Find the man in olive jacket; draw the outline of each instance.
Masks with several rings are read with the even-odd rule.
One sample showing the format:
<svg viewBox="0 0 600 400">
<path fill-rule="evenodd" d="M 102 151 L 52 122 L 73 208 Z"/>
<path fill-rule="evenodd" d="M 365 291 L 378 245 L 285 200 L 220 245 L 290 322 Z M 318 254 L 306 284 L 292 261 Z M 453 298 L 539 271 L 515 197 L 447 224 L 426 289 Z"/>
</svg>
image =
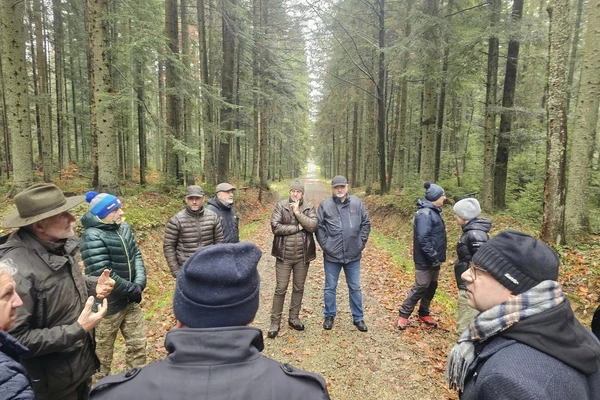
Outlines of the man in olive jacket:
<svg viewBox="0 0 600 400">
<path fill-rule="evenodd" d="M 278 334 L 283 307 L 290 278 L 293 272 L 293 286 L 290 304 L 288 324 L 292 328 L 300 331 L 304 330 L 304 325 L 299 318 L 304 290 L 304 286 L 310 262 L 316 258 L 316 248 L 313 234 L 317 228 L 317 217 L 315 209 L 311 202 L 304 201 L 304 185 L 299 179 L 295 179 L 290 186 L 290 195 L 288 199 L 282 200 L 277 203 L 271 217 L 271 226 L 274 236 L 272 250 L 272 254 L 276 259 L 276 285 L 271 314 L 271 323 L 268 333 L 268 338 L 275 338 Z"/>
<path fill-rule="evenodd" d="M 192 185 L 187 188 L 185 198 L 187 206 L 172 217 L 167 223 L 164 236 L 163 245 L 164 254 L 172 274 L 176 278 L 179 270 L 183 264 L 198 248 L 220 243 L 224 241 L 222 226 L 217 215 L 204 207 L 204 191 L 200 186 Z"/>
<path fill-rule="evenodd" d="M 177 277 L 173 300 L 173 311 L 177 320 L 176 329 L 171 329 L 166 335 L 165 346 L 169 354 L 166 359 L 101 380 L 91 393 L 91 399 L 148 400 L 160 399 L 239 400 L 325 400 L 329 398 L 325 381 L 321 376 L 275 361 L 260 354 L 264 347 L 262 332 L 258 329 L 247 326 L 254 318 L 258 309 L 260 281 L 257 266 L 262 254 L 259 248 L 249 243 L 221 244 L 201 248 L 186 261 Z"/>
<path fill-rule="evenodd" d="M 124 213 L 119 198 L 111 194 L 88 191 L 85 196 L 91 208 L 82 218 L 82 224 L 85 229 L 81 238 L 81 253 L 87 275 L 99 276 L 106 267 L 111 270 L 111 276 L 116 282 L 112 292 L 108 297 L 108 310 L 106 316 L 95 329 L 96 353 L 100 361 L 100 371 L 94 376 L 94 380 L 98 380 L 110 374 L 115 340 L 119 330 L 125 339 L 126 349 L 125 361 L 128 368 L 146 364 L 146 332 L 143 314 L 140 304 L 146 284 L 146 273 L 140 250 L 136 242 L 130 226 L 122 218 Z"/>
<path fill-rule="evenodd" d="M 3 227 L 18 227 L 19 229 L 0 239 L 0 259 L 10 258 L 18 269 L 15 278 L 17 291 L 23 302 L 23 306 L 17 309 L 15 324 L 9 333 L 30 350 L 20 358 L 31 379 L 32 386 L 38 400 L 75 400 L 86 399 L 89 392 L 91 377 L 98 367 L 98 361 L 94 353 L 92 331 L 107 311 L 107 297 L 110 293 L 114 284 L 106 269 L 99 277 L 83 277 L 78 261 L 79 242 L 73 235 L 73 225 L 76 219 L 68 210 L 84 201 L 84 196 L 66 197 L 56 185 L 43 183 L 31 186 L 15 196 L 17 211 L 3 219 Z M 92 311 L 94 296 L 104 299 L 96 312 Z"/>
<path fill-rule="evenodd" d="M 328 330 L 332 329 L 337 312 L 336 299 L 338 281 L 341 270 L 344 270 L 349 290 L 349 301 L 354 324 L 360 332 L 364 332 L 368 330 L 364 320 L 364 316 L 362 304 L 362 294 L 360 282 L 360 260 L 369 236 L 371 227 L 369 217 L 365 206 L 361 199 L 348 193 L 348 183 L 346 177 L 338 175 L 331 179 L 332 196 L 322 201 L 318 209 L 318 221 L 317 239 L 324 253 L 325 286 L 324 291 L 324 318 L 323 329 Z"/>
</svg>

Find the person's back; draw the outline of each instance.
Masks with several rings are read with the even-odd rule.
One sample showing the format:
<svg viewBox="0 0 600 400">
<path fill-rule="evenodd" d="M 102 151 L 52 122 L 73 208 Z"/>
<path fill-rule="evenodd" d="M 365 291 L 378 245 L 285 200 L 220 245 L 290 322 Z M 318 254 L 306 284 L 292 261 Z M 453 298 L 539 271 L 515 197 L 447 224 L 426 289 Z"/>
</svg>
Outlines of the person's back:
<svg viewBox="0 0 600 400">
<path fill-rule="evenodd" d="M 104 378 L 91 392 L 91 399 L 208 399 L 212 400 L 227 399 L 259 400 L 272 399 L 329 399 L 324 379 L 318 375 L 297 369 L 270 359 L 260 354 L 264 347 L 262 332 L 258 329 L 247 326 L 254 318 L 258 309 L 260 280 L 256 267 L 263 252 L 251 243 L 221 244 L 201 248 L 185 262 L 178 275 L 173 301 L 173 311 L 177 319 L 177 327 L 166 334 L 165 346 L 169 354 L 165 360 L 159 361 L 142 368 L 135 368 L 125 373 Z"/>
<path fill-rule="evenodd" d="M 262 331 L 251 327 L 226 327 L 224 328 L 196 329 L 187 328 L 170 330 L 167 334 L 165 345 L 171 352 L 166 359 L 149 365 L 146 367 L 106 378 L 92 392 L 92 399 L 196 399 L 217 400 L 221 399 L 268 400 L 289 400 L 328 399 L 324 380 L 319 376 L 270 359 L 260 354 L 263 347 Z"/>
</svg>

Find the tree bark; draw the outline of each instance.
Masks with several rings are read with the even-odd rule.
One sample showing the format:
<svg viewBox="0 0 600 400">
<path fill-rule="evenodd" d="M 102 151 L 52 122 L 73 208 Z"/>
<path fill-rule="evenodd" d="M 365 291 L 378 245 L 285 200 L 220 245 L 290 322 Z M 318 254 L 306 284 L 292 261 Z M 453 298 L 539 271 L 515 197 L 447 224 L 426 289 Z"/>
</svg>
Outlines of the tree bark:
<svg viewBox="0 0 600 400">
<path fill-rule="evenodd" d="M 500 0 L 490 0 L 490 9 L 489 14 L 490 22 L 489 26 L 491 33 L 488 42 L 487 74 L 486 85 L 486 102 L 484 126 L 483 155 L 482 202 L 483 209 L 489 212 L 493 210 L 494 188 L 494 159 L 496 139 L 497 87 L 499 56 L 499 40 L 496 31 L 500 15 Z"/>
<path fill-rule="evenodd" d="M 223 61 L 221 73 L 221 94 L 225 102 L 221 110 L 221 128 L 219 150 L 218 172 L 219 182 L 227 182 L 228 178 L 230 154 L 231 132 L 233 129 L 233 119 L 234 113 L 231 105 L 234 103 L 234 95 L 233 91 L 234 87 L 235 65 L 236 19 L 235 15 L 237 4 L 237 0 L 222 0 L 223 7 L 222 14 L 222 39 Z"/>
<path fill-rule="evenodd" d="M 29 109 L 28 80 L 27 62 L 25 56 L 25 46 L 26 34 L 24 22 L 25 3 L 12 0 L 0 0 L 0 13 L 3 21 L 0 25 L 0 34 L 2 42 L 3 54 L 2 58 L 4 82 L 3 86 L 6 99 L 7 124 L 11 140 L 12 161 L 14 182 L 13 180 L 12 194 L 16 194 L 25 189 L 33 182 L 33 168 L 31 138 L 31 129 Z"/>
<path fill-rule="evenodd" d="M 573 238 L 577 235 L 590 230 L 589 212 L 592 159 L 596 134 L 600 103 L 600 0 L 590 0 L 588 7 L 588 20 L 584 46 L 584 57 L 581 75 L 581 82 L 575 121 L 574 133 L 572 137 L 571 155 L 569 163 L 569 175 L 565 210 L 566 232 L 568 238 Z"/>
<path fill-rule="evenodd" d="M 493 175 L 494 179 L 494 207 L 498 209 L 504 209 L 506 206 L 506 184 L 507 178 L 513 114 L 514 98 L 516 89 L 517 71 L 520 44 L 518 38 L 513 37 L 509 40 L 502 103 L 502 113 L 500 121 L 500 127 Z M 514 0 L 512 8 L 512 13 L 511 18 L 515 24 L 519 24 L 522 16 L 523 4 L 523 0 Z"/>
<path fill-rule="evenodd" d="M 549 89 L 547 106 L 548 128 L 543 217 L 540 238 L 548 243 L 561 244 L 565 243 L 564 229 L 565 203 L 566 148 L 567 140 L 567 79 L 568 43 L 570 31 L 569 20 L 569 7 L 568 0 L 550 0 L 548 10 L 550 25 L 549 29 L 548 84 Z"/>
</svg>

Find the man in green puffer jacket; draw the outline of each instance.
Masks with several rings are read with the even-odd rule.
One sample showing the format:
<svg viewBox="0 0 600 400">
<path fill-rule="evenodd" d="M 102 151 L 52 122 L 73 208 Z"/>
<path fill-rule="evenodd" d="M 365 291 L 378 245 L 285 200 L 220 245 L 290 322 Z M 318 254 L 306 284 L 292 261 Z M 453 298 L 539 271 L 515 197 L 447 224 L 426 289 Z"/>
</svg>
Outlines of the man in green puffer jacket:
<svg viewBox="0 0 600 400">
<path fill-rule="evenodd" d="M 120 330 L 126 342 L 126 364 L 128 369 L 146 364 L 146 339 L 144 319 L 140 304 L 146 283 L 146 272 L 140 251 L 129 225 L 121 220 L 123 213 L 120 200 L 114 195 L 90 191 L 86 193 L 86 200 L 90 205 L 90 210 L 82 218 L 82 224 L 85 229 L 81 238 L 81 255 L 85 265 L 86 274 L 93 276 L 100 275 L 104 269 L 109 269 L 111 278 L 115 280 L 115 286 L 108 298 L 108 310 L 106 316 L 95 329 L 96 354 L 100 361 L 100 371 L 93 377 L 96 381 L 110 374 L 116 335 Z"/>
</svg>

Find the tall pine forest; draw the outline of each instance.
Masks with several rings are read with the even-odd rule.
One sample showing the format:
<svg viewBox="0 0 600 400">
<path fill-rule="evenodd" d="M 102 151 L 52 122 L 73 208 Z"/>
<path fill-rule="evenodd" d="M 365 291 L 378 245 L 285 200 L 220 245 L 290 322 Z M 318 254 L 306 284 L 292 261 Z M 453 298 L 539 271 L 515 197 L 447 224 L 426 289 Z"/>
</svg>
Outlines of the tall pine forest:
<svg viewBox="0 0 600 400">
<path fill-rule="evenodd" d="M 340 173 L 367 194 L 415 197 L 425 181 L 440 183 L 451 197 L 476 196 L 486 212 L 503 212 L 539 222 L 540 238 L 557 245 L 585 233 L 598 233 L 600 218 L 600 139 L 596 136 L 600 101 L 600 0 L 503 1 L 499 0 L 135 0 L 0 0 L 0 182 L 14 195 L 34 182 L 67 179 L 76 172 L 89 180 L 89 188 L 119 194 L 123 185 L 147 185 L 150 177 L 169 187 L 198 183 L 212 185 L 225 181 L 267 190 L 270 181 L 301 176 L 308 159 L 315 161 L 324 179 Z"/>
</svg>

